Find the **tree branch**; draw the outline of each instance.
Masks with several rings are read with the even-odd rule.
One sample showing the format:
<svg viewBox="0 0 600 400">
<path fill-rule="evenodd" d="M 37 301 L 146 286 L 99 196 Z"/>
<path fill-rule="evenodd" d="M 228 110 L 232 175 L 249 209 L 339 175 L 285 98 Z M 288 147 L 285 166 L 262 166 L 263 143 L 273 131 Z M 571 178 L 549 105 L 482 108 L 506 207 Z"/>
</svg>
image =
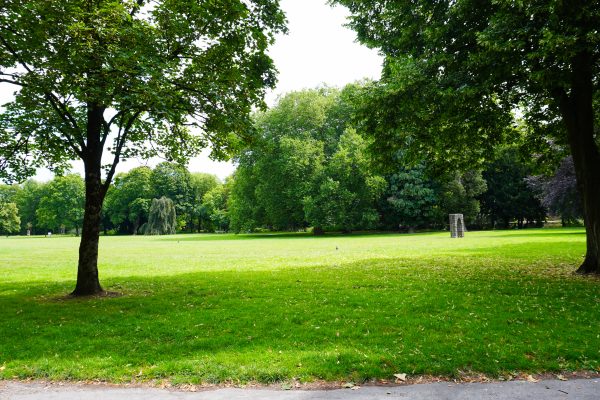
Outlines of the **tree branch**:
<svg viewBox="0 0 600 400">
<path fill-rule="evenodd" d="M 51 92 L 46 93 L 60 108 L 64 115 L 71 124 L 74 129 L 78 132 L 82 132 L 76 120 L 69 111 L 66 105 L 58 99 L 58 97 Z M 80 145 L 85 149 L 85 144 L 80 136 L 78 139 Z"/>
<path fill-rule="evenodd" d="M 136 111 L 127 122 L 127 123 L 122 132 L 120 132 L 116 140 L 117 144 L 115 150 L 113 162 L 110 169 L 107 174 L 104 184 L 104 189 L 105 194 L 108 189 L 115 173 L 117 166 L 120 160 L 120 156 L 130 130 L 134 123 L 142 112 L 143 111 Z"/>
<path fill-rule="evenodd" d="M 68 142 L 73 148 L 76 153 L 81 157 L 85 148 L 85 144 L 83 142 L 81 138 L 75 138 L 78 142 L 80 148 L 77 147 L 73 141 L 73 139 L 69 133 L 62 131 L 65 136 L 65 138 Z M 56 112 L 63 121 L 69 126 L 69 117 L 61 112 L 58 104 L 54 101 L 52 97 L 47 94 L 46 93 L 46 97 L 50 103 L 51 106 Z M 80 130 L 76 124 L 75 127 L 70 127 L 76 131 Z"/>
<path fill-rule="evenodd" d="M 128 110 L 122 110 L 116 113 L 109 121 L 104 123 L 105 129 L 105 133 L 103 136 L 101 140 L 102 146 L 104 146 L 108 136 L 110 132 L 110 128 L 114 122 L 118 119 L 120 119 L 119 126 L 122 126 L 122 119 L 127 113 L 131 111 L 132 110 L 126 109 Z"/>
<path fill-rule="evenodd" d="M 72 137 L 65 131 L 61 129 L 58 130 L 63 134 L 64 138 L 73 151 L 81 158 L 83 157 L 83 152 L 81 148 L 77 147 L 76 143 L 74 142 Z"/>
<path fill-rule="evenodd" d="M 18 86 L 25 87 L 26 85 L 22 83 L 15 81 L 7 79 L 1 78 L 0 77 L 0 82 L 3 82 L 16 85 Z"/>
<path fill-rule="evenodd" d="M 139 11 L 142 6 L 144 2 L 144 0 L 137 0 L 136 4 L 133 7 L 129 14 L 132 17 L 134 17 L 137 12 Z"/>
<path fill-rule="evenodd" d="M 118 112 L 108 121 L 107 125 L 110 127 L 118 118 L 119 118 L 131 110 L 122 110 Z"/>
<path fill-rule="evenodd" d="M 45 97 L 49 100 L 52 107 L 63 120 L 68 124 L 72 125 L 72 128 L 77 132 L 81 132 L 76 120 L 71 114 L 66 107 L 52 91 L 42 91 Z M 27 63 L 20 58 L 18 53 L 8 42 L 4 37 L 0 35 L 0 41 L 11 54 L 17 63 L 21 65 L 29 74 L 35 75 L 33 71 Z M 85 149 L 85 144 L 80 134 L 76 138 L 82 150 Z M 23 88 L 26 85 L 20 84 Z"/>
</svg>

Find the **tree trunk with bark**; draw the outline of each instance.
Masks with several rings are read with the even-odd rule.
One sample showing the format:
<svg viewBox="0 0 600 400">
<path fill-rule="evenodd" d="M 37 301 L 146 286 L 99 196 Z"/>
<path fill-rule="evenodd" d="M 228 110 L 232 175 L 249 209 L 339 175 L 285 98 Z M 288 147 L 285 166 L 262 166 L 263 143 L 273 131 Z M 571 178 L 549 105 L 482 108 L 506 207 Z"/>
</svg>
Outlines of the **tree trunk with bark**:
<svg viewBox="0 0 600 400">
<path fill-rule="evenodd" d="M 594 134 L 593 87 L 592 57 L 586 53 L 580 53 L 572 59 L 572 89 L 570 95 L 563 91 L 558 96 L 561 113 L 567 129 L 568 138 L 575 169 L 577 184 L 583 202 L 587 247 L 584 261 L 576 272 L 586 274 L 593 273 L 600 275 L 600 155 Z"/>
<path fill-rule="evenodd" d="M 97 262 L 98 260 L 98 252 L 100 228 L 100 216 L 102 205 L 102 201 L 101 190 L 102 186 L 100 180 L 91 175 L 86 172 L 86 196 L 84 216 L 79 253 L 78 271 L 76 287 L 72 294 L 76 296 L 94 295 L 103 292 L 99 282 Z"/>
<path fill-rule="evenodd" d="M 87 134 L 87 145 L 83 155 L 85 171 L 85 203 L 84 216 L 80 242 L 77 281 L 75 289 L 72 293 L 73 296 L 86 296 L 98 294 L 104 292 L 99 282 L 98 269 L 98 252 L 102 206 L 106 191 L 105 186 L 102 182 L 101 169 L 101 163 L 103 148 L 101 141 L 101 131 L 104 111 L 101 107 L 90 105 L 88 109 Z"/>
</svg>

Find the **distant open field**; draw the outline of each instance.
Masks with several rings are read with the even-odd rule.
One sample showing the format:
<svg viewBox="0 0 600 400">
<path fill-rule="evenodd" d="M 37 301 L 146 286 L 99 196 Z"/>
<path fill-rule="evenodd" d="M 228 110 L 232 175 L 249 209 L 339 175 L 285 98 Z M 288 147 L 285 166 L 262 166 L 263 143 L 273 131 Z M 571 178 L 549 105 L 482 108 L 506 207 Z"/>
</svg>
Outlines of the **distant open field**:
<svg viewBox="0 0 600 400">
<path fill-rule="evenodd" d="M 600 370 L 600 280 L 572 275 L 585 251 L 585 234 L 580 228 L 512 231 L 468 232 L 465 239 L 451 239 L 448 233 L 361 235 L 313 237 L 301 234 L 263 235 L 185 235 L 154 237 L 101 237 L 100 280 L 106 290 L 121 292 L 121 297 L 68 300 L 63 297 L 74 288 L 79 237 L 30 238 L 16 237 L 0 238 L 0 379 L 106 380 L 113 382 L 164 380 L 174 383 L 270 382 L 292 380 L 350 380 L 356 382 L 372 378 L 391 378 L 394 373 L 447 375 L 480 372 L 496 376 L 510 373 L 573 370 Z"/>
</svg>

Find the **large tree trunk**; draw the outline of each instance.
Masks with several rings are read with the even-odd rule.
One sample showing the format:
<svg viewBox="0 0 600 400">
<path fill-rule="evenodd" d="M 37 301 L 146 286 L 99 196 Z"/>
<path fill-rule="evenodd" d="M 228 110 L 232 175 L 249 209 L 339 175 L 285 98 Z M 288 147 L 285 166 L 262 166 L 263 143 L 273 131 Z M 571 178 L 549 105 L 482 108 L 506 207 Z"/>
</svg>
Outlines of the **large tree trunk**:
<svg viewBox="0 0 600 400">
<path fill-rule="evenodd" d="M 75 289 L 71 294 L 75 296 L 86 296 L 98 294 L 104 292 L 99 282 L 97 262 L 98 262 L 98 251 L 102 206 L 105 194 L 105 189 L 102 183 L 101 172 L 102 145 L 100 140 L 103 109 L 88 105 L 87 138 L 87 144 L 83 158 L 85 169 L 85 206 L 81 240 L 79 250 L 79 256 L 77 280 Z"/>
<path fill-rule="evenodd" d="M 589 54 L 581 53 L 573 58 L 572 65 L 572 89 L 570 94 L 563 93 L 559 100 L 561 113 L 567 129 L 569 143 L 574 164 L 578 188 L 582 198 L 586 231 L 587 247 L 584 262 L 576 272 L 587 274 L 591 273 L 600 274 L 600 266 L 600 156 L 594 135 L 593 87 L 592 62 Z"/>
<path fill-rule="evenodd" d="M 84 218 L 79 253 L 78 271 L 76 287 L 72 294 L 78 296 L 92 295 L 100 293 L 103 291 L 99 283 L 97 261 L 98 261 L 98 251 L 100 228 L 100 216 L 102 205 L 102 187 L 100 179 L 86 172 L 86 196 Z"/>
</svg>

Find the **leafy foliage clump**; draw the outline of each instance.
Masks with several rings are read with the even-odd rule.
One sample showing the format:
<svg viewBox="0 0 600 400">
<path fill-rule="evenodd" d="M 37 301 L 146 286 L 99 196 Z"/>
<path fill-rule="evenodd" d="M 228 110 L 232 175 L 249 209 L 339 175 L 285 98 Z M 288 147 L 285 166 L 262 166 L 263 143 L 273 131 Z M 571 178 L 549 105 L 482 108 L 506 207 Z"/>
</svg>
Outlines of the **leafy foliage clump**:
<svg viewBox="0 0 600 400">
<path fill-rule="evenodd" d="M 528 183 L 534 190 L 538 191 L 541 203 L 554 215 L 560 215 L 563 226 L 572 225 L 577 225 L 584 215 L 581 196 L 577 187 L 576 177 L 572 157 L 568 156 L 562 160 L 559 166 L 552 176 L 533 176 L 528 179 Z"/>
<path fill-rule="evenodd" d="M 175 234 L 176 228 L 176 213 L 175 206 L 172 200 L 162 196 L 160 199 L 153 199 L 150 209 L 148 222 L 145 228 L 145 234 L 150 235 L 160 235 Z"/>
<path fill-rule="evenodd" d="M 17 207 L 15 203 L 0 203 L 0 234 L 8 234 L 15 233 L 19 231 L 21 221 L 20 220 Z"/>
</svg>

